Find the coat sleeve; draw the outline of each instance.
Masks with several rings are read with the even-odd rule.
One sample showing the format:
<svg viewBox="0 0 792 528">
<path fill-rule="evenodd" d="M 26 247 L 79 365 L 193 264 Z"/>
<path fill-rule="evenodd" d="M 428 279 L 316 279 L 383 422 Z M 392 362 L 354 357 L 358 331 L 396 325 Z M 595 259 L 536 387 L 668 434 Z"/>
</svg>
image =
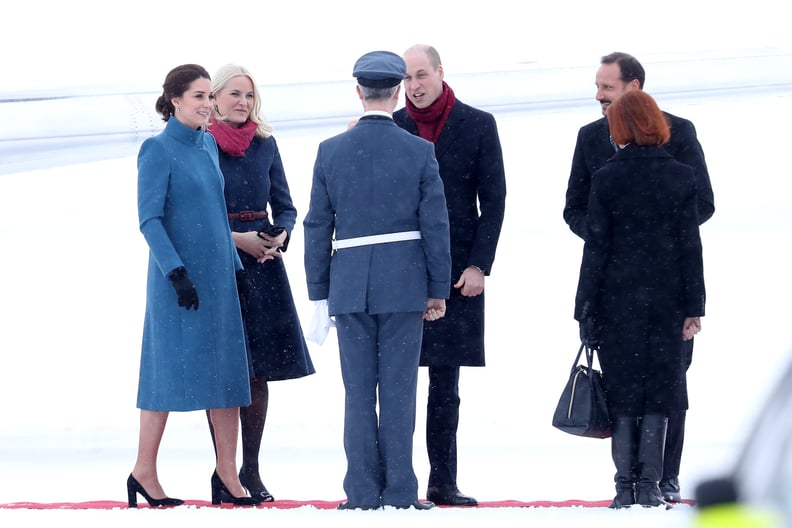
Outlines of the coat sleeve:
<svg viewBox="0 0 792 528">
<path fill-rule="evenodd" d="M 155 139 L 148 139 L 142 144 L 138 157 L 138 204 L 139 226 L 154 259 L 163 275 L 167 275 L 171 270 L 184 265 L 175 248 L 169 236 L 164 223 L 167 203 L 170 179 L 170 163 L 164 148 Z"/>
<path fill-rule="evenodd" d="M 495 117 L 487 113 L 482 124 L 483 132 L 481 136 L 481 156 L 478 162 L 478 184 L 477 191 L 480 213 L 475 239 L 467 265 L 475 265 L 482 269 L 489 275 L 494 259 L 505 213 L 506 183 L 503 156 Z"/>
<path fill-rule="evenodd" d="M 588 222 L 588 235 L 585 241 L 576 297 L 574 318 L 579 321 L 596 316 L 598 305 L 599 290 L 604 279 L 604 273 L 609 251 L 611 231 L 609 207 L 607 205 L 607 191 L 602 183 L 603 178 L 594 178 L 587 208 L 588 212 L 584 221 Z"/>
<path fill-rule="evenodd" d="M 322 158 L 323 150 L 320 144 L 314 167 L 310 198 L 309 209 L 303 222 L 304 234 L 304 263 L 309 299 L 314 300 L 320 300 L 327 299 L 329 294 L 331 252 L 332 248 L 332 239 L 335 228 L 335 212 L 332 206 L 323 169 Z"/>
<path fill-rule="evenodd" d="M 297 212 L 296 208 L 293 203 L 284 168 L 277 144 L 273 136 L 274 148 L 273 161 L 271 166 L 269 175 L 270 179 L 270 195 L 269 200 L 273 217 L 273 223 L 283 226 L 290 234 L 293 230 L 296 222 Z"/>
<path fill-rule="evenodd" d="M 573 233 L 586 241 L 588 233 L 586 219 L 591 183 L 591 174 L 585 160 L 585 156 L 583 151 L 585 142 L 583 127 L 578 132 L 567 189 L 565 206 L 563 212 L 563 217 Z"/>
<path fill-rule="evenodd" d="M 685 300 L 685 317 L 699 317 L 705 315 L 705 306 L 706 296 L 703 269 L 703 252 L 698 223 L 698 202 L 696 190 L 691 189 L 682 205 L 678 218 L 677 239 L 679 243 L 680 259 L 680 269 L 683 281 Z"/>
<path fill-rule="evenodd" d="M 423 246 L 427 264 L 428 297 L 436 299 L 447 299 L 450 293 L 451 281 L 451 263 L 449 222 L 443 184 L 439 174 L 439 166 L 434 154 L 433 145 L 427 145 L 427 160 L 421 180 L 421 195 L 419 207 L 419 222 Z"/>
<path fill-rule="evenodd" d="M 686 119 L 677 118 L 672 123 L 672 137 L 676 134 L 675 142 L 678 146 L 673 154 L 676 160 L 693 168 L 696 181 L 696 190 L 699 226 L 707 221 L 714 213 L 715 208 L 714 201 L 714 195 L 703 150 L 698 139 L 694 124 Z"/>
</svg>

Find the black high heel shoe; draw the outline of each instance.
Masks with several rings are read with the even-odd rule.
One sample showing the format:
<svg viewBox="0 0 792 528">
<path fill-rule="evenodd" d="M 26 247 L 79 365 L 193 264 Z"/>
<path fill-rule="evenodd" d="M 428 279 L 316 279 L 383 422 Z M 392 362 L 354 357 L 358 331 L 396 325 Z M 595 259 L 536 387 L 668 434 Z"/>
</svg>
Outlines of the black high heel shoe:
<svg viewBox="0 0 792 528">
<path fill-rule="evenodd" d="M 128 504 L 130 508 L 137 508 L 137 495 L 138 493 L 143 496 L 151 507 L 172 507 L 180 505 L 185 502 L 181 499 L 166 497 L 162 499 L 153 499 L 131 473 L 127 480 Z"/>
<path fill-rule="evenodd" d="M 226 503 L 230 503 L 236 506 L 256 506 L 261 502 L 253 497 L 244 496 L 242 497 L 236 497 L 231 494 L 226 486 L 215 471 L 212 475 L 211 480 L 212 505 L 219 505 L 224 502 Z"/>
<path fill-rule="evenodd" d="M 239 476 L 242 486 L 247 489 L 251 496 L 259 500 L 259 502 L 273 502 L 275 497 L 268 491 L 259 478 L 255 479 L 247 473 L 240 472 Z"/>
</svg>

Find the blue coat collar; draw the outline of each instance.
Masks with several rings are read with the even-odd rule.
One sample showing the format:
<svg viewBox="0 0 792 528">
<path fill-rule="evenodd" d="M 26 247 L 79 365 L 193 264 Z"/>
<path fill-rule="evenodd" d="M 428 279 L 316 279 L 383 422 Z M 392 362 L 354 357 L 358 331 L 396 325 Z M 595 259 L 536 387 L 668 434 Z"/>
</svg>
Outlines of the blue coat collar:
<svg viewBox="0 0 792 528">
<path fill-rule="evenodd" d="M 205 133 L 204 129 L 202 128 L 196 130 L 190 128 L 178 121 L 178 119 L 172 117 L 166 122 L 165 133 L 180 142 L 190 145 L 202 146 Z"/>
</svg>

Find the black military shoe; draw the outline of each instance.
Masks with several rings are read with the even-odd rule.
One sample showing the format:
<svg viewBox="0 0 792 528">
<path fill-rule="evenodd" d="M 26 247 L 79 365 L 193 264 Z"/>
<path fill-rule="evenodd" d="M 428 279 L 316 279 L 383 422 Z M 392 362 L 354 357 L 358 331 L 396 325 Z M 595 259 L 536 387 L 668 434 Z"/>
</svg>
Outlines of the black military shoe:
<svg viewBox="0 0 792 528">
<path fill-rule="evenodd" d="M 423 510 L 427 510 L 431 509 L 435 507 L 435 503 L 428 501 L 424 502 L 418 500 L 408 505 L 393 505 L 394 508 L 399 509 L 410 509 Z"/>
<path fill-rule="evenodd" d="M 372 506 L 368 506 L 356 505 L 352 504 L 348 501 L 344 501 L 339 504 L 336 508 L 338 510 L 376 510 L 380 509 L 380 505 Z"/>
</svg>

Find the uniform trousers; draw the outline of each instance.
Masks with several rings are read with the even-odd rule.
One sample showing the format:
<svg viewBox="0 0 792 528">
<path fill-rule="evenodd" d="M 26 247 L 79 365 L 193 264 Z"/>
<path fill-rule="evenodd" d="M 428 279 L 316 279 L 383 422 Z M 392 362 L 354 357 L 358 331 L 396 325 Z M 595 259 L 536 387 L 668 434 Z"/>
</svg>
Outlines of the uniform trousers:
<svg viewBox="0 0 792 528">
<path fill-rule="evenodd" d="M 349 504 L 356 507 L 376 507 L 382 505 L 409 506 L 417 500 L 417 480 L 413 466 L 413 438 L 415 426 L 417 381 L 423 326 L 422 312 L 376 314 L 356 313 L 335 315 L 343 380 L 345 389 L 344 444 L 347 461 L 347 470 L 344 480 L 344 488 Z"/>
</svg>

